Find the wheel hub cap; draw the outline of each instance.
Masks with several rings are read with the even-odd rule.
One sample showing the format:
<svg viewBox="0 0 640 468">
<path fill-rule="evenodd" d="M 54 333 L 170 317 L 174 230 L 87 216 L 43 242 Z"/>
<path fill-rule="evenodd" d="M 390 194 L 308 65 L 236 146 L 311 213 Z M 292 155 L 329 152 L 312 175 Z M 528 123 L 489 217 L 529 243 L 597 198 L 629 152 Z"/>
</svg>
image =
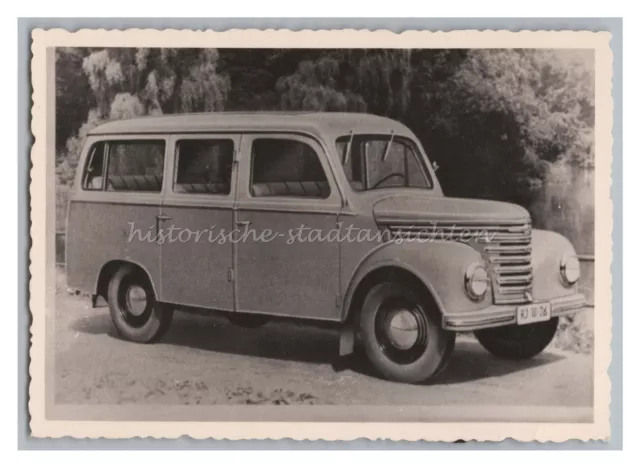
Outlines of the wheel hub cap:
<svg viewBox="0 0 640 468">
<path fill-rule="evenodd" d="M 126 297 L 127 307 L 131 315 L 138 316 L 142 315 L 145 311 L 147 306 L 147 297 L 145 292 L 143 288 L 137 285 L 132 285 L 127 289 Z"/>
<path fill-rule="evenodd" d="M 399 309 L 392 312 L 392 317 L 388 322 L 387 333 L 389 340 L 394 347 L 401 350 L 407 350 L 414 346 L 418 339 L 419 334 L 418 323 L 415 316 L 409 311 L 405 309 Z"/>
</svg>

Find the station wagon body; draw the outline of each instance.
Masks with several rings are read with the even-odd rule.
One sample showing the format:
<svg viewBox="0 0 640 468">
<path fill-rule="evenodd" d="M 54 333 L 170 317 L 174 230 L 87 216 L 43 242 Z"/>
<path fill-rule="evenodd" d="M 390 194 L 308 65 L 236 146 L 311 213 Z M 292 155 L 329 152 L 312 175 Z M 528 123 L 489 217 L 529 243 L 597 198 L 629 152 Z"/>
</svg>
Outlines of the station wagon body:
<svg viewBox="0 0 640 468">
<path fill-rule="evenodd" d="M 560 316 L 581 310 L 585 298 L 578 292 L 579 264 L 570 241 L 556 233 L 532 229 L 528 211 L 510 203 L 445 197 L 434 170 L 416 136 L 404 125 L 388 118 L 356 113 L 214 113 L 142 118 L 105 123 L 90 132 L 78 165 L 77 177 L 69 205 L 66 256 L 69 286 L 107 299 L 118 332 L 135 341 L 152 341 L 159 338 L 169 325 L 174 308 L 194 308 L 222 312 L 239 325 L 256 326 L 275 318 L 305 319 L 334 325 L 341 330 L 340 354 L 362 349 L 383 377 L 410 382 L 423 381 L 440 373 L 450 356 L 457 331 L 473 331 L 486 349 L 502 357 L 525 358 L 538 354 L 550 341 Z"/>
</svg>

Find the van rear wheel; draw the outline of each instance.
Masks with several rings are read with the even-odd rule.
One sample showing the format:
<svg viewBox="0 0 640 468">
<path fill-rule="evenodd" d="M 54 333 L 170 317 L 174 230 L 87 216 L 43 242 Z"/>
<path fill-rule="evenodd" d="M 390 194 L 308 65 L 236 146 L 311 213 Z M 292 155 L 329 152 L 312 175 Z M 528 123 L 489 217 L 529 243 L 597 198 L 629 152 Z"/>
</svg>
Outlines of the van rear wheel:
<svg viewBox="0 0 640 468">
<path fill-rule="evenodd" d="M 396 282 L 387 281 L 375 285 L 368 293 L 364 300 L 360 318 L 360 332 L 363 348 L 369 360 L 377 372 L 389 380 L 411 383 L 425 382 L 440 373 L 446 366 L 451 356 L 455 342 L 455 333 L 442 329 L 440 315 L 432 300 L 410 287 Z"/>
<path fill-rule="evenodd" d="M 173 309 L 157 302 L 148 277 L 138 269 L 131 265 L 122 265 L 111 278 L 108 289 L 108 301 L 111 317 L 115 327 L 119 334 L 130 341 L 145 343 L 156 341 L 169 329 L 173 316 Z"/>
</svg>

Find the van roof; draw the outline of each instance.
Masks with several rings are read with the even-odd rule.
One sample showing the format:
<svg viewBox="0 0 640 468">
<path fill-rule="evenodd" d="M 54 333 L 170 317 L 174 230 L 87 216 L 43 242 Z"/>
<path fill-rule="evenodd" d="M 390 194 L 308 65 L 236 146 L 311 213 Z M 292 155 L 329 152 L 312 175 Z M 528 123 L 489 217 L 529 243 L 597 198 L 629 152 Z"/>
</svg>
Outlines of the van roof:
<svg viewBox="0 0 640 468">
<path fill-rule="evenodd" d="M 257 131 L 298 131 L 312 133 L 318 135 L 329 133 L 335 136 L 350 133 L 380 133 L 387 134 L 392 131 L 399 135 L 412 136 L 410 130 L 400 122 L 384 117 L 363 113 L 329 112 L 277 112 L 257 111 L 255 112 L 224 112 L 181 114 L 137 118 L 107 122 L 91 130 L 89 135 L 148 134 L 226 132 Z"/>
</svg>

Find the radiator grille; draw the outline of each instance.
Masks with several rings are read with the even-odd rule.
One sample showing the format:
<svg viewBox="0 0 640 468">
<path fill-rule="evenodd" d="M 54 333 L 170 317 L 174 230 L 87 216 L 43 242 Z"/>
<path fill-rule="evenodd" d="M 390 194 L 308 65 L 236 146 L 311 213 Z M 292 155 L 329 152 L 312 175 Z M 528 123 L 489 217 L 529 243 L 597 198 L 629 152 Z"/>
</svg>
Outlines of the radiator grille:
<svg viewBox="0 0 640 468">
<path fill-rule="evenodd" d="M 533 274 L 531 259 L 532 250 L 531 245 L 531 221 L 517 223 L 507 222 L 489 224 L 473 222 L 434 222 L 429 225 L 392 225 L 388 227 L 393 236 L 425 238 L 436 240 L 446 240 L 472 243 L 476 243 L 481 249 L 490 269 L 495 304 L 523 304 L 531 301 Z"/>
<path fill-rule="evenodd" d="M 494 304 L 519 304 L 531 302 L 531 296 L 533 276 L 533 271 L 531 261 L 531 221 L 520 224 L 503 224 L 496 226 L 495 235 L 479 240 L 480 245 L 484 245 L 484 254 L 492 273 L 494 300 Z"/>
</svg>

